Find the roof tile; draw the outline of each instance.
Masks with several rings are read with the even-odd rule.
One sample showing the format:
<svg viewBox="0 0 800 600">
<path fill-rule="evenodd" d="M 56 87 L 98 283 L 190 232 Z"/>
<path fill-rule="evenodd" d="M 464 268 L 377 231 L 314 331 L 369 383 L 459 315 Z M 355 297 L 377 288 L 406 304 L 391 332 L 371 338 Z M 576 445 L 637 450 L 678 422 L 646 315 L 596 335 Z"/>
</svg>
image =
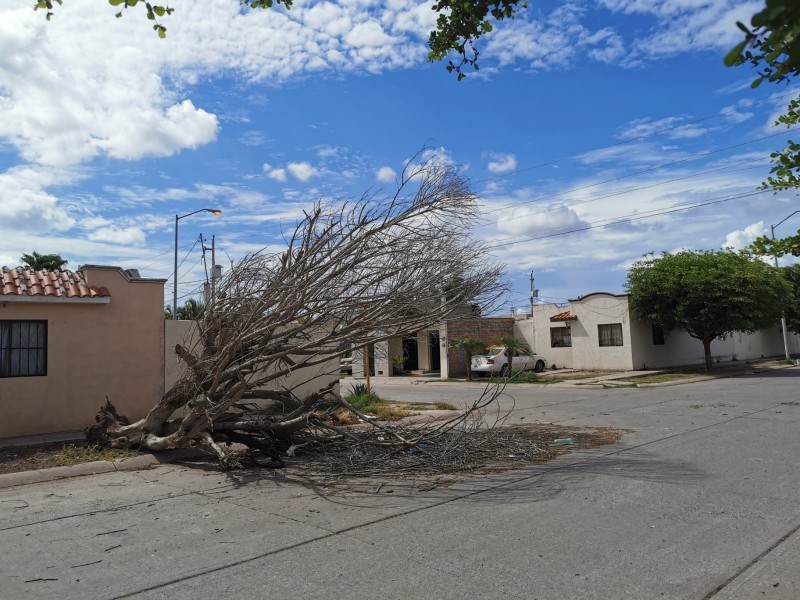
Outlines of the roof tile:
<svg viewBox="0 0 800 600">
<path fill-rule="evenodd" d="M 557 314 L 549 318 L 551 322 L 577 320 L 577 316 L 570 311 L 566 311 Z"/>
<path fill-rule="evenodd" d="M 2 267 L 2 276 L 0 288 L 0 296 L 6 295 L 43 296 L 50 296 L 72 298 L 78 299 L 83 298 L 109 297 L 110 293 L 107 288 L 103 287 L 98 288 L 89 286 L 82 273 L 69 271 L 49 271 L 45 270 L 35 271 L 28 269 Z"/>
</svg>

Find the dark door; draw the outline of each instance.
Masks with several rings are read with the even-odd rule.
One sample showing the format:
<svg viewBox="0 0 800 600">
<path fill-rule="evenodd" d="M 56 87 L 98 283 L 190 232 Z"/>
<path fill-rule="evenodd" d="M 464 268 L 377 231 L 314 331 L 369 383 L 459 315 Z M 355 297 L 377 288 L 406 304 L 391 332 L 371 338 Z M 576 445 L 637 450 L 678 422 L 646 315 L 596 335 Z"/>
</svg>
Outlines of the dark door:
<svg viewBox="0 0 800 600">
<path fill-rule="evenodd" d="M 419 370 L 418 353 L 418 344 L 416 336 L 404 338 L 402 342 L 404 360 L 403 367 L 405 371 Z"/>
<path fill-rule="evenodd" d="M 437 330 L 436 332 L 429 332 L 429 341 L 430 369 L 433 371 L 441 371 L 439 333 Z"/>
</svg>

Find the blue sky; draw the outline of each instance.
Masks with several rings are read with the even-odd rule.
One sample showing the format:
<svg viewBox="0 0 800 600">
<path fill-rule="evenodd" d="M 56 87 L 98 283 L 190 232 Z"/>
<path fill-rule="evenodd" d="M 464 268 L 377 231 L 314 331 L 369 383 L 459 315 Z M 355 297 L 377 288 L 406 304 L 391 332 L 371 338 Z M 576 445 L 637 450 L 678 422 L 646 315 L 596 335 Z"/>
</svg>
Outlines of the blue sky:
<svg viewBox="0 0 800 600">
<path fill-rule="evenodd" d="M 621 292 L 627 266 L 647 252 L 743 246 L 798 208 L 795 194 L 755 194 L 755 188 L 768 173 L 768 153 L 782 146 L 790 134 L 771 126 L 790 98 L 793 88 L 766 85 L 751 91 L 752 70 L 723 67 L 722 56 L 740 39 L 734 21 L 748 18 L 764 3 L 715 0 L 536 2 L 515 21 L 502 24 L 480 44 L 481 70 L 460 83 L 439 64 L 427 65 L 425 41 L 435 18 L 429 3 L 410 0 L 322 2 L 296 2 L 293 8 L 242 14 L 235 0 L 183 0 L 167 20 L 168 39 L 159 41 L 139 10 L 129 10 L 123 19 L 113 19 L 115 9 L 92 0 L 66 0 L 49 24 L 24 0 L 10 0 L 0 8 L 0 264 L 16 266 L 23 251 L 59 252 L 75 267 L 87 263 L 139 268 L 144 276 L 172 277 L 174 216 L 207 207 L 224 210 L 219 218 L 203 213 L 181 221 L 179 295 L 184 299 L 196 293 L 204 275 L 197 235 L 216 236 L 219 263 L 225 266 L 250 251 L 281 246 L 281 235 L 314 200 L 359 198 L 364 192 L 391 192 L 404 164 L 424 146 L 428 155 L 456 164 L 473 183 L 483 207 L 482 225 L 475 233 L 491 245 L 496 259 L 506 264 L 514 291 L 505 308 L 528 306 L 529 271 L 533 270 L 542 299 L 558 302 L 597 290 Z M 800 227 L 799 214 L 778 230 L 787 234 Z"/>
</svg>

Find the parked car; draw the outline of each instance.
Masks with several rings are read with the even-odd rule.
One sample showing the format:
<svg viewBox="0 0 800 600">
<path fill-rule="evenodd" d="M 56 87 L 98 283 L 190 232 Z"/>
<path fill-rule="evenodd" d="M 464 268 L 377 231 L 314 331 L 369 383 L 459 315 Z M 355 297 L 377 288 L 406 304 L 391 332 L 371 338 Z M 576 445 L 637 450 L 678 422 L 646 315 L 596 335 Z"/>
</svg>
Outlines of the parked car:
<svg viewBox="0 0 800 600">
<path fill-rule="evenodd" d="M 490 348 L 488 354 L 484 355 L 477 355 L 472 357 L 471 368 L 472 372 L 477 373 L 499 374 L 503 376 L 508 376 L 509 372 L 508 359 L 506 355 L 506 348 L 501 346 Z M 537 372 L 542 372 L 547 366 L 546 359 L 538 354 L 529 355 L 513 356 L 513 371 L 526 370 L 533 370 Z"/>
</svg>

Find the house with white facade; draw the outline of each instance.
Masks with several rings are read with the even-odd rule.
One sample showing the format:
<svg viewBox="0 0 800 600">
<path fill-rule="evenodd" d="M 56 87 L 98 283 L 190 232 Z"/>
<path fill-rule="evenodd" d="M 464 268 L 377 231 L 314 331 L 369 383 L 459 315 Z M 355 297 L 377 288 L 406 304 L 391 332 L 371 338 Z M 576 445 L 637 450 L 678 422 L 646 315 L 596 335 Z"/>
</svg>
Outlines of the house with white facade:
<svg viewBox="0 0 800 600">
<path fill-rule="evenodd" d="M 664 331 L 657 327 L 630 317 L 627 295 L 595 292 L 570 301 L 567 306 L 546 303 L 535 305 L 532 316 L 515 322 L 514 329 L 516 335 L 526 340 L 535 352 L 545 357 L 551 366 L 592 370 L 624 370 L 657 369 L 681 366 L 704 365 L 703 347 L 700 341 L 691 337 L 685 331 Z M 783 338 L 780 323 L 754 333 L 737 332 L 725 339 L 714 340 L 711 345 L 712 357 L 716 363 L 772 357 L 782 357 L 784 353 Z M 788 336 L 789 351 L 793 354 L 800 352 L 800 336 L 790 332 Z"/>
</svg>

